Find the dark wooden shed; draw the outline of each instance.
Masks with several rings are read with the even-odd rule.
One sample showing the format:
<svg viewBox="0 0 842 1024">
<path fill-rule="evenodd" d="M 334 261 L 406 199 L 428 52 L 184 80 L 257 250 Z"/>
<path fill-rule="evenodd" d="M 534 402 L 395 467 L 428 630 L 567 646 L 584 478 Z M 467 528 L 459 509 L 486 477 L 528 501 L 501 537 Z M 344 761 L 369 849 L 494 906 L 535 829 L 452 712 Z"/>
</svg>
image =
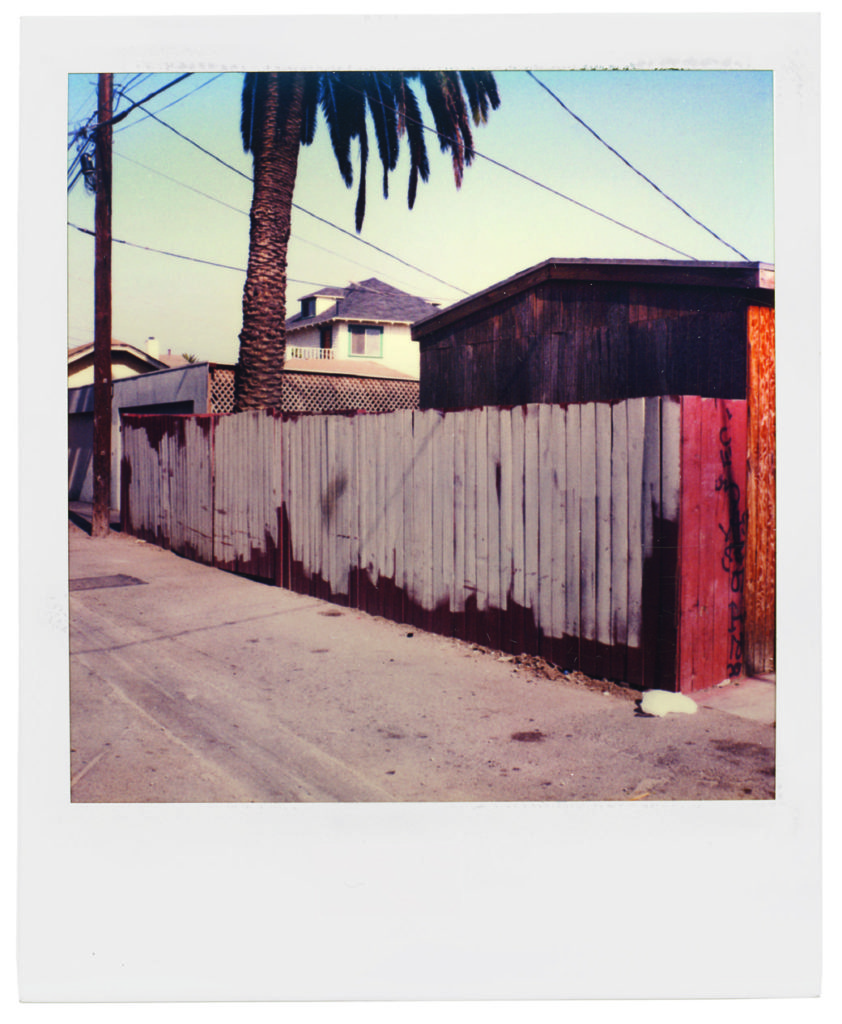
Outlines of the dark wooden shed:
<svg viewBox="0 0 842 1024">
<path fill-rule="evenodd" d="M 729 262 L 550 259 L 434 314 L 413 325 L 412 336 L 420 345 L 420 407 L 450 410 L 488 405 L 563 404 L 615 401 L 648 396 L 696 396 L 747 401 L 744 616 L 744 659 L 750 673 L 774 672 L 775 616 L 775 445 L 774 266 L 752 262 Z"/>
</svg>

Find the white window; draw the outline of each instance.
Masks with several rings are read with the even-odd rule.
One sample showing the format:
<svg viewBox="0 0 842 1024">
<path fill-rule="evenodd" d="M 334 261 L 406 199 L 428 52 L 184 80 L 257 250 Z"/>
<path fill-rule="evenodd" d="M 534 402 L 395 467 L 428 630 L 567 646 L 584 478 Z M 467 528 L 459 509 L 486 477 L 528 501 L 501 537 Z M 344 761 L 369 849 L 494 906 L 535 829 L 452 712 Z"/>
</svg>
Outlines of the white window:
<svg viewBox="0 0 842 1024">
<path fill-rule="evenodd" d="M 349 325 L 350 339 L 350 355 L 378 358 L 382 357 L 382 327 L 377 327 L 361 325 Z"/>
</svg>

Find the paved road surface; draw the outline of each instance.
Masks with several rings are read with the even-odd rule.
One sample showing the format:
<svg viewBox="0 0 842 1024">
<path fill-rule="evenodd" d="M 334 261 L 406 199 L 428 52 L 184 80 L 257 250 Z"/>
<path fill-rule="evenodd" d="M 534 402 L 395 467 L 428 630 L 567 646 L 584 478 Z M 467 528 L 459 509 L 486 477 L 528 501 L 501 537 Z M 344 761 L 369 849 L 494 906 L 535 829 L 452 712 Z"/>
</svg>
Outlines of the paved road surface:
<svg viewBox="0 0 842 1024">
<path fill-rule="evenodd" d="M 771 683 L 751 683 L 702 696 L 697 714 L 642 717 L 631 694 L 544 676 L 493 653 L 198 565 L 119 533 L 97 541 L 70 524 L 71 725 L 71 794 L 79 802 L 622 800 L 764 799 L 774 796 L 774 726 L 768 713 L 761 722 L 722 710 L 730 705 L 774 706 Z"/>
</svg>

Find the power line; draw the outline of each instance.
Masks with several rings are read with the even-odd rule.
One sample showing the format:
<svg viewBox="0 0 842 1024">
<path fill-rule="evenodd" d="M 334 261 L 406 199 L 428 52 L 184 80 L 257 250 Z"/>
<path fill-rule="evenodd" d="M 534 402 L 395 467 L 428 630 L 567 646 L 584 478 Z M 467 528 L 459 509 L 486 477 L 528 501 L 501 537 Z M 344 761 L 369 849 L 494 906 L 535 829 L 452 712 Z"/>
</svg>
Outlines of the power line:
<svg viewBox="0 0 842 1024">
<path fill-rule="evenodd" d="M 244 274 L 248 272 L 244 268 L 203 259 L 143 245 L 125 240 L 112 238 L 113 242 L 130 247 L 187 261 L 223 269 L 232 270 Z M 314 282 L 300 279 L 288 278 L 287 280 L 293 283 L 317 287 L 330 287 L 322 282 Z M 93 237 L 95 233 L 91 230 L 67 221 L 68 226 L 82 233 Z"/>
<path fill-rule="evenodd" d="M 116 124 L 121 121 L 137 107 L 174 86 L 193 74 L 189 72 L 178 77 L 151 93 L 142 100 L 133 103 L 124 111 L 99 124 L 92 124 L 96 117 L 96 111 L 89 117 L 83 126 L 70 133 L 70 139 L 68 149 L 75 143 L 79 144 L 77 153 L 68 170 L 68 177 L 72 173 L 77 162 L 83 165 L 82 170 L 74 175 L 68 186 L 68 193 L 72 189 L 79 177 L 85 173 L 84 161 L 98 129 Z M 129 99 L 124 90 L 116 90 L 117 94 L 123 98 Z M 192 90 L 188 95 L 197 90 Z"/>
<path fill-rule="evenodd" d="M 227 202 L 176 178 L 126 155 L 115 151 L 115 155 L 122 159 L 134 164 L 149 172 L 157 175 L 182 187 L 233 211 L 247 217 L 249 212 Z M 305 244 L 310 245 L 340 259 L 376 272 L 375 268 L 365 264 L 361 263 L 334 250 L 297 235 L 293 234 L 291 237 Z M 251 180 L 249 176 L 221 160 L 212 153 L 206 150 L 202 147 L 197 147 L 210 156 L 222 163 L 225 167 L 230 169 L 241 175 L 248 180 Z M 298 283 L 307 285 L 316 284 L 321 287 L 327 286 L 320 283 L 305 281 L 289 278 L 288 280 L 293 283 Z M 204 262 L 209 265 L 221 267 L 225 265 L 216 264 L 211 261 L 205 261 L 192 257 L 182 256 L 178 258 L 189 259 L 193 259 L 197 262 Z M 149 251 L 160 252 L 166 255 L 177 255 L 160 250 L 152 249 L 148 247 L 137 246 L 140 248 L 145 248 Z M 78 178 L 82 173 L 80 169 L 68 187 L 68 190 L 72 189 L 73 185 Z M 317 216 L 302 208 L 296 207 L 303 212 L 315 217 Z M 181 136 L 187 141 L 194 145 L 199 145 L 185 136 Z M 332 224 L 326 220 L 327 224 L 340 230 L 344 230 Z M 447 285 L 466 294 L 462 289 L 456 289 L 455 286 Z M 241 268 L 231 267 L 224 267 L 227 269 L 233 269 L 238 270 Z M 124 244 L 132 245 L 135 243 L 124 242 Z M 173 129 L 177 134 L 181 135 L 177 130 Z M 78 228 L 77 230 L 83 231 L 86 229 Z M 356 240 L 356 236 L 352 235 L 350 236 Z M 438 283 L 447 284 L 441 281 Z M 408 264 L 413 269 L 417 269 Z"/>
<path fill-rule="evenodd" d="M 115 151 L 116 156 L 166 180 L 170 181 L 202 197 L 210 200 L 235 212 L 247 217 L 248 211 L 227 202 L 218 197 L 205 192 L 189 184 L 124 154 Z"/>
<path fill-rule="evenodd" d="M 654 243 L 690 260 L 697 260 L 697 258 L 681 250 L 592 207 L 525 174 L 482 154 L 478 152 L 475 155 L 498 167 L 507 171 L 534 185 L 559 197 L 586 211 L 591 213 L 646 240 Z"/>
<path fill-rule="evenodd" d="M 734 252 L 744 260 L 749 260 L 746 256 L 691 214 L 682 206 L 665 192 L 647 176 L 630 163 L 625 157 L 609 144 L 592 128 L 580 117 L 576 114 L 543 82 L 530 70 L 527 70 L 527 74 L 557 102 L 565 111 L 588 131 L 595 138 L 627 166 L 692 221 L 702 228 L 718 241 Z"/>
<path fill-rule="evenodd" d="M 302 213 L 333 228 L 360 243 L 445 286 L 466 295 L 470 294 L 466 290 L 445 281 L 392 253 L 385 250 L 332 222 L 293 202 L 292 207 Z M 224 160 L 151 112 L 145 111 L 148 115 L 182 139 L 222 165 L 250 182 L 254 181 L 252 177 Z"/>
<path fill-rule="evenodd" d="M 122 160 L 130 162 L 146 171 L 162 178 L 245 217 L 249 216 L 248 211 L 225 201 L 218 197 L 203 191 L 181 180 L 119 152 L 115 151 L 115 155 Z M 302 244 L 308 245 L 320 250 L 344 262 L 353 264 L 376 273 L 380 273 L 377 268 L 359 261 L 326 246 L 321 245 L 296 233 L 291 233 L 290 238 Z"/>
<path fill-rule="evenodd" d="M 646 240 L 650 241 L 679 255 L 695 261 L 697 258 L 602 212 L 519 171 L 478 151 L 474 150 L 474 156 L 479 158 L 528 182 L 566 201 L 615 225 L 631 232 Z M 424 130 L 435 135 L 440 139 L 453 143 L 455 140 L 449 139 L 436 129 L 428 126 L 421 121 L 407 116 L 405 120 L 410 120 Z M 362 95 L 362 91 L 344 81 L 345 87 Z M 394 108 L 384 104 L 389 109 L 396 112 Z"/>
<path fill-rule="evenodd" d="M 194 72 L 186 72 L 148 95 L 141 100 L 133 102 L 127 109 L 109 119 L 109 120 L 96 125 L 96 128 L 104 127 L 108 124 L 113 125 L 125 119 L 132 111 L 141 106 L 156 96 L 166 91 L 192 75 Z"/>
<path fill-rule="evenodd" d="M 193 95 L 195 93 L 211 84 L 226 73 L 222 72 L 209 78 L 202 82 L 197 86 L 163 106 L 157 113 L 167 110 Z M 135 125 L 124 125 L 116 131 L 120 132 Z M 144 117 L 148 117 L 152 116 L 148 111 L 143 110 Z M 116 91 L 121 95 L 125 95 L 125 89 Z M 143 120 L 143 117 L 138 120 Z"/>
<path fill-rule="evenodd" d="M 138 87 L 152 77 L 152 73 L 135 73 L 120 86 L 120 91 L 126 93 L 131 88 Z"/>
</svg>

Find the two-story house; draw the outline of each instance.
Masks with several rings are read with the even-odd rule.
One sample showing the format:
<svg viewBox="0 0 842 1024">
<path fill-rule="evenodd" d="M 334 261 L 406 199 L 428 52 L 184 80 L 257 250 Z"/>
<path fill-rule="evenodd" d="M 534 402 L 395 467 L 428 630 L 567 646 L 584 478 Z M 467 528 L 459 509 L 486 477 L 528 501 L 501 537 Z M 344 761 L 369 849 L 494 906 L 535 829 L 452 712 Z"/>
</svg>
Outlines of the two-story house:
<svg viewBox="0 0 842 1024">
<path fill-rule="evenodd" d="M 420 369 L 419 345 L 411 336 L 411 324 L 436 312 L 437 305 L 393 287 L 373 278 L 344 287 L 326 287 L 302 297 L 300 311 L 286 321 L 287 355 L 290 360 L 324 359 L 373 364 L 418 378 Z"/>
</svg>

